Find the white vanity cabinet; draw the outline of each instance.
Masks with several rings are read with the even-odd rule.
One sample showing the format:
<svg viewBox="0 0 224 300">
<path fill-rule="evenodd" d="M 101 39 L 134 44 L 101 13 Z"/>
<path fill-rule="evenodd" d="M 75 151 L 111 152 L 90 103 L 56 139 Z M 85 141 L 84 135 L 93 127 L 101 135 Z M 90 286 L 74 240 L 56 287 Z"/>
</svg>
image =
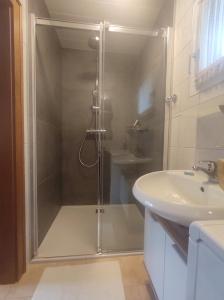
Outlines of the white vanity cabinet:
<svg viewBox="0 0 224 300">
<path fill-rule="evenodd" d="M 224 300 L 224 227 L 224 220 L 220 221 L 205 221 L 193 223 L 190 228 L 189 258 L 188 261 L 188 273 L 187 296 L 187 300 Z"/>
<path fill-rule="evenodd" d="M 185 259 L 180 251 L 177 246 L 166 232 L 160 223 L 153 218 L 150 213 L 148 209 L 146 209 L 145 218 L 145 231 L 144 258 L 146 267 L 152 282 L 154 288 L 159 300 L 186 300 L 186 292 L 187 270 L 187 265 Z"/>
<path fill-rule="evenodd" d="M 165 259 L 164 282 L 164 293 L 162 299 L 167 300 L 186 300 L 186 294 L 187 272 L 187 263 L 184 257 L 176 245 L 169 236 L 170 235 L 166 234 L 166 238 Z"/>
</svg>

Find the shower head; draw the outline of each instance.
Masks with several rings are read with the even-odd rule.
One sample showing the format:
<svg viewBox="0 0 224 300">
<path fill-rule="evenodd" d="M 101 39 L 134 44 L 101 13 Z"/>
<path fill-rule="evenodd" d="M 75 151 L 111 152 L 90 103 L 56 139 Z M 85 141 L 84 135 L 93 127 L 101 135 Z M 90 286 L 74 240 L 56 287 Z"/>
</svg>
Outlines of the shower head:
<svg viewBox="0 0 224 300">
<path fill-rule="evenodd" d="M 99 48 L 99 37 L 97 36 L 92 36 L 94 37 L 90 37 L 88 41 L 88 46 L 93 49 L 96 50 Z"/>
</svg>

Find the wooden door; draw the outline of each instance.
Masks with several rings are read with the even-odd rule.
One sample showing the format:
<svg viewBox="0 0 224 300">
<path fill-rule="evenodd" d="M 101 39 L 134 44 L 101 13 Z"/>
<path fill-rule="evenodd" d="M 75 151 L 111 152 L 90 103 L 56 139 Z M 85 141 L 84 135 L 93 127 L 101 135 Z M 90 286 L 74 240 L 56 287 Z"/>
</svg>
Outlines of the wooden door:
<svg viewBox="0 0 224 300">
<path fill-rule="evenodd" d="M 19 1 L 15 0 L 0 0 L 0 98 L 0 283 L 11 283 L 17 281 L 25 271 L 25 219 L 24 196 L 24 151 L 23 147 L 24 143 L 23 132 L 23 93 L 22 88 L 23 84 L 22 79 L 22 44 L 21 5 Z"/>
</svg>

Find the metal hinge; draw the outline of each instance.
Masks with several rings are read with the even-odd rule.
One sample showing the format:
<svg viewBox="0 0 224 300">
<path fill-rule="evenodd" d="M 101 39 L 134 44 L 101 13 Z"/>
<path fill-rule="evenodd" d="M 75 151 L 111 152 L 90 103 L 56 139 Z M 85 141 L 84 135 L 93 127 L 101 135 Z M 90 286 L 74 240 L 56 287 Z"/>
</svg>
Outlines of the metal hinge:
<svg viewBox="0 0 224 300">
<path fill-rule="evenodd" d="M 176 103 L 177 101 L 177 95 L 175 94 L 173 95 L 172 95 L 166 98 L 165 101 L 167 103 Z"/>
<path fill-rule="evenodd" d="M 100 213 L 104 213 L 105 212 L 103 208 L 97 208 L 95 212 L 97 213 L 95 214 Z"/>
</svg>

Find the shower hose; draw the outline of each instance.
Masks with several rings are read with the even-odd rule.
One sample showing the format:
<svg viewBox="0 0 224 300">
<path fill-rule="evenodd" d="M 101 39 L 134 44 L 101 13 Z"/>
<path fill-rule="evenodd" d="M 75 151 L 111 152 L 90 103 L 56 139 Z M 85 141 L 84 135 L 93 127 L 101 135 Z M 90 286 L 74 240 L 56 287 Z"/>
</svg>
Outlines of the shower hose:
<svg viewBox="0 0 224 300">
<path fill-rule="evenodd" d="M 87 137 L 88 133 L 86 132 L 82 140 L 79 150 L 79 161 L 82 166 L 86 168 L 92 168 L 96 166 L 98 164 L 99 160 L 98 154 L 97 155 L 97 157 L 95 161 L 90 163 L 86 162 L 82 159 L 82 155 L 84 147 L 87 142 Z M 97 142 L 97 136 L 95 135 L 94 141 L 95 140 L 96 153 L 97 153 L 99 152 L 97 150 L 98 146 L 97 148 L 98 143 Z M 93 122 L 93 114 L 90 122 L 90 129 Z"/>
</svg>

